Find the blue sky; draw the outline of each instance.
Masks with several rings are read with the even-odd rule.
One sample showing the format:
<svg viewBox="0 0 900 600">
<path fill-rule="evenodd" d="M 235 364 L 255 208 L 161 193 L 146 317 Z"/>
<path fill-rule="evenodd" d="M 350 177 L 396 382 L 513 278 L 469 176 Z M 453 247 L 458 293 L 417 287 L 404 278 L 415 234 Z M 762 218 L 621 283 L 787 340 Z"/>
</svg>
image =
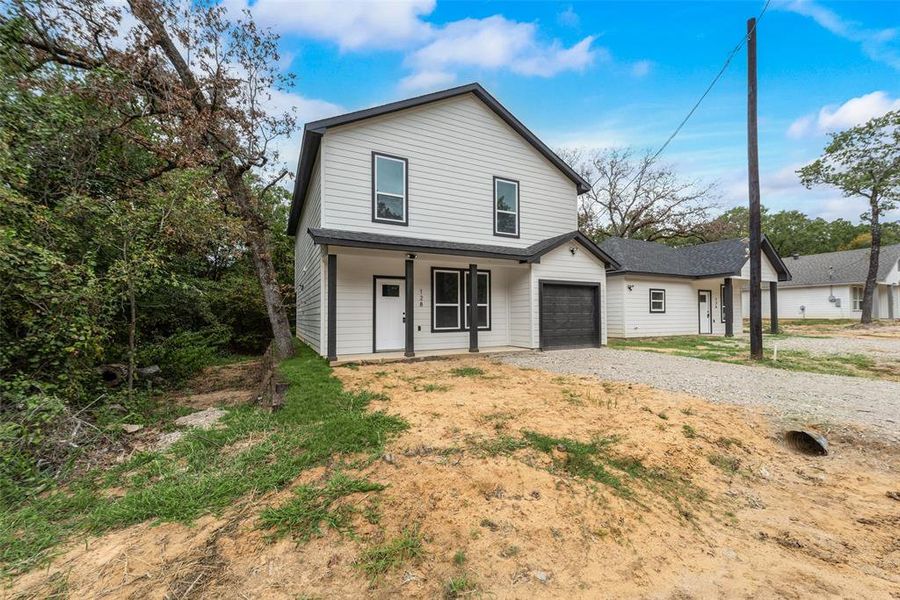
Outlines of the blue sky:
<svg viewBox="0 0 900 600">
<path fill-rule="evenodd" d="M 296 89 L 273 98 L 275 108 L 294 108 L 302 122 L 472 81 L 479 81 L 550 146 L 658 148 L 699 97 L 745 30 L 746 19 L 759 13 L 764 2 L 446 2 L 431 0 L 385 2 L 256 0 L 249 6 L 258 22 L 280 33 L 284 67 L 297 75 Z M 827 140 L 826 131 L 839 130 L 900 106 L 900 2 L 828 2 L 820 0 L 773 0 L 759 27 L 759 115 L 763 203 L 774 210 L 797 209 L 814 216 L 856 218 L 866 205 L 826 189 L 807 191 L 798 184 L 794 170 L 817 156 Z M 722 208 L 746 203 L 746 54 L 742 51 L 693 117 L 661 157 L 686 176 L 719 182 Z M 295 165 L 298 138 L 283 143 L 283 158 Z M 245 0 L 224 0 L 228 9 L 246 7 Z"/>
</svg>

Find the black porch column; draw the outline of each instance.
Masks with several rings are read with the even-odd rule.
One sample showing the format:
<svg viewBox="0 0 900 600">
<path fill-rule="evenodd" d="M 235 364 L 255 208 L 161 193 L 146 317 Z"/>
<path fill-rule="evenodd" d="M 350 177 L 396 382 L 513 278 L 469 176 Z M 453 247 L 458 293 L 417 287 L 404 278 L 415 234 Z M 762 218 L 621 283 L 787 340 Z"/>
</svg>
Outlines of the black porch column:
<svg viewBox="0 0 900 600">
<path fill-rule="evenodd" d="M 775 334 L 779 332 L 778 319 L 777 292 L 777 282 L 773 281 L 769 283 L 770 307 L 771 333 Z"/>
<path fill-rule="evenodd" d="M 327 360 L 332 361 L 337 360 L 336 348 L 337 344 L 336 335 L 336 280 L 337 256 L 333 254 L 329 254 L 327 258 Z"/>
<path fill-rule="evenodd" d="M 478 320 L 477 305 L 478 291 L 477 264 L 469 264 L 469 283 L 467 293 L 467 300 L 469 304 L 468 311 L 469 333 L 469 352 L 478 352 Z"/>
<path fill-rule="evenodd" d="M 724 304 L 725 324 L 725 337 L 734 337 L 733 312 L 733 282 L 731 278 L 725 278 L 724 283 L 724 296 L 723 300 Z"/>
<path fill-rule="evenodd" d="M 414 357 L 414 265 L 414 261 L 410 255 L 405 262 L 405 349 L 404 356 L 409 357 Z"/>
</svg>

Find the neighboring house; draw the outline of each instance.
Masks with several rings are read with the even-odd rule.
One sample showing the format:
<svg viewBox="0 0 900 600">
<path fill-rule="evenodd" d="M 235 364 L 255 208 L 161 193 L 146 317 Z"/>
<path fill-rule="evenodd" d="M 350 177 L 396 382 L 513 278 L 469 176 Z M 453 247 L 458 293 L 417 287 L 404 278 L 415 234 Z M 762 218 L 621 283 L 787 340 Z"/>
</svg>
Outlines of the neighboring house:
<svg viewBox="0 0 900 600">
<path fill-rule="evenodd" d="M 868 271 L 870 250 L 865 248 L 854 250 L 802 256 L 794 256 L 785 260 L 794 278 L 788 283 L 781 286 L 778 303 L 780 313 L 784 318 L 856 319 L 860 317 L 864 286 Z M 873 319 L 900 319 L 900 244 L 881 247 L 876 292 L 874 298 Z"/>
<path fill-rule="evenodd" d="M 297 294 L 297 336 L 330 360 L 378 352 L 401 352 L 408 356 L 435 350 L 472 350 L 507 347 L 548 348 L 602 345 L 606 339 L 606 268 L 619 265 L 577 230 L 577 196 L 588 189 L 587 183 L 477 83 L 306 124 L 288 228 L 295 237 L 295 282 Z"/>
<path fill-rule="evenodd" d="M 736 323 L 740 334 L 742 313 L 740 298 L 741 287 L 750 285 L 749 242 L 745 239 L 736 239 L 676 248 L 653 242 L 613 237 L 604 241 L 600 247 L 621 266 L 607 273 L 607 319 L 609 336 L 625 338 L 700 334 L 733 335 Z M 771 288 L 768 294 L 778 295 L 778 282 L 790 281 L 791 274 L 771 244 L 763 237 L 762 246 L 761 277 Z M 780 300 L 776 298 L 774 320 L 776 324 Z M 771 316 L 768 307 L 762 316 Z M 745 313 L 749 315 L 749 304 L 745 304 Z"/>
</svg>

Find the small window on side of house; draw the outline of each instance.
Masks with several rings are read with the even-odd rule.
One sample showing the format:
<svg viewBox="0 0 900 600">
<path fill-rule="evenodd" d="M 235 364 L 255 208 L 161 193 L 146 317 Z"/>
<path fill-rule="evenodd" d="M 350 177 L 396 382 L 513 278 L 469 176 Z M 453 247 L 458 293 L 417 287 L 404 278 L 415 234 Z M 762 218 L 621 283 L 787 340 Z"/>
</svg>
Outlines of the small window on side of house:
<svg viewBox="0 0 900 600">
<path fill-rule="evenodd" d="M 650 289 L 649 294 L 650 307 L 649 308 L 650 313 L 665 313 L 665 290 L 661 289 Z"/>
<path fill-rule="evenodd" d="M 403 158 L 373 153 L 372 164 L 373 175 L 372 208 L 372 221 L 401 225 L 406 225 L 408 204 L 407 191 L 407 160 Z"/>
<path fill-rule="evenodd" d="M 851 286 L 851 307 L 853 311 L 861 311 L 863 298 L 864 288 L 860 286 Z"/>
<path fill-rule="evenodd" d="M 519 185 L 518 181 L 494 177 L 494 234 L 498 236 L 519 237 L 520 212 L 519 193 Z"/>
</svg>

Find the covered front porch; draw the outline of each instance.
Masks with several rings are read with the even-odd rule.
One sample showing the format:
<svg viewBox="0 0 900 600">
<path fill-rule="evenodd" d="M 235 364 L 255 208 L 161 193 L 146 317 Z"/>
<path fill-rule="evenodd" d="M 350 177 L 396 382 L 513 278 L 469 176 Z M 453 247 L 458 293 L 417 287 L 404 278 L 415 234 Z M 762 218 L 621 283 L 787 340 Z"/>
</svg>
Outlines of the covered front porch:
<svg viewBox="0 0 900 600">
<path fill-rule="evenodd" d="M 417 358 L 487 351 L 508 351 L 531 348 L 530 264 L 521 261 L 496 258 L 392 251 L 332 245 L 324 249 L 326 279 L 324 319 L 326 323 L 324 346 L 328 360 L 336 363 Z"/>
</svg>

